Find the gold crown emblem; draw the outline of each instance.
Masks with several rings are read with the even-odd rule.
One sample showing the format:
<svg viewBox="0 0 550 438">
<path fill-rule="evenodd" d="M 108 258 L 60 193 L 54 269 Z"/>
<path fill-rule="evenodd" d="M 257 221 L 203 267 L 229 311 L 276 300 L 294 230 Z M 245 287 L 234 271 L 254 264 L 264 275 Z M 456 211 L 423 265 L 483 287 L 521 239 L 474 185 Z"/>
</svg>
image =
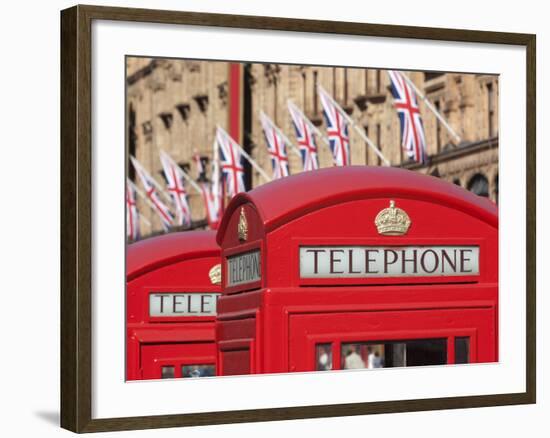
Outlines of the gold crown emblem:
<svg viewBox="0 0 550 438">
<path fill-rule="evenodd" d="M 239 220 L 238 225 L 238 237 L 240 241 L 246 241 L 248 238 L 248 228 L 247 219 L 243 207 L 241 207 Z"/>
<path fill-rule="evenodd" d="M 379 234 L 393 236 L 406 234 L 411 224 L 411 220 L 405 211 L 399 208 L 395 207 L 395 201 L 390 199 L 390 206 L 380 211 L 374 220 Z"/>
<path fill-rule="evenodd" d="M 212 284 L 216 285 L 220 285 L 221 283 L 221 264 L 216 264 L 210 269 L 209 274 L 210 280 Z"/>
</svg>

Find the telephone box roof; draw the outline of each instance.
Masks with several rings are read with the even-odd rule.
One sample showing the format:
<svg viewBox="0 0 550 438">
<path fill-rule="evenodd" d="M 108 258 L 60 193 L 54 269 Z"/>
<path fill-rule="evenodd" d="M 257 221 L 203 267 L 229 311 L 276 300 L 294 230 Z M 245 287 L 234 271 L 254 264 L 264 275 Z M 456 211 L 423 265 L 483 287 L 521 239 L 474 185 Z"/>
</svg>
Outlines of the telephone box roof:
<svg viewBox="0 0 550 438">
<path fill-rule="evenodd" d="M 229 204 L 223 217 L 217 235 L 218 244 L 222 241 L 231 213 L 241 205 L 252 202 L 262 219 L 265 231 L 268 232 L 296 218 L 318 209 L 341 203 L 360 199 L 382 197 L 393 197 L 418 199 L 446 205 L 478 218 L 495 227 L 498 227 L 498 208 L 492 201 L 474 194 L 456 185 L 438 178 L 421 174 L 408 170 L 388 167 L 368 166 L 347 166 L 328 168 L 306 172 L 276 180 L 258 187 L 249 192 L 236 195 Z"/>
<path fill-rule="evenodd" d="M 209 230 L 207 231 L 188 231 L 171 233 L 142 240 L 128 245 L 126 262 L 127 269 L 126 273 L 128 281 L 153 270 L 165 266 L 187 259 L 202 257 L 215 256 L 220 254 L 220 249 L 215 240 L 216 232 Z"/>
</svg>

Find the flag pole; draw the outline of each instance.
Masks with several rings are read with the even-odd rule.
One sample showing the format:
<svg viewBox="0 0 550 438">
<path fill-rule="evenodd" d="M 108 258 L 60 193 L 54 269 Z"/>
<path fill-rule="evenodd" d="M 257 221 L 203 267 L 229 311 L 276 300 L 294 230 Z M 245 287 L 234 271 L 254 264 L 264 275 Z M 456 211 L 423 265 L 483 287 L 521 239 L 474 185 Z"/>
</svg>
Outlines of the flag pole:
<svg viewBox="0 0 550 438">
<path fill-rule="evenodd" d="M 220 169 L 219 156 L 219 151 L 217 141 L 215 135 L 213 143 L 213 158 L 212 162 L 211 185 L 211 191 L 213 195 L 215 193 L 216 198 L 220 204 L 216 207 L 218 207 L 218 214 L 220 217 L 220 219 L 225 207 L 225 194 L 224 183 Z"/>
<path fill-rule="evenodd" d="M 453 130 L 453 128 L 449 124 L 431 103 L 427 97 L 422 93 L 414 83 L 408 76 L 404 71 L 402 75 L 405 80 L 415 91 L 420 97 L 426 105 L 454 138 L 459 145 L 462 141 L 461 137 Z"/>
<path fill-rule="evenodd" d="M 130 185 L 136 192 L 146 203 L 153 211 L 156 215 L 158 212 L 148 197 L 130 180 L 126 182 L 130 184 Z M 150 221 L 149 224 L 150 226 Z"/>
<path fill-rule="evenodd" d="M 139 213 L 140 220 L 143 220 L 147 226 L 151 227 L 151 222 L 141 213 Z"/>
<path fill-rule="evenodd" d="M 288 138 L 271 120 L 263 111 L 264 110 L 260 110 L 260 116 L 261 118 L 265 118 L 267 121 L 283 139 L 284 141 L 288 143 L 294 153 L 301 158 L 301 154 L 299 150 Z"/>
<path fill-rule="evenodd" d="M 200 188 L 196 182 L 182 169 L 178 165 L 179 170 L 181 171 L 182 175 L 196 191 L 200 194 L 202 194 L 202 192 Z"/>
<path fill-rule="evenodd" d="M 159 148 L 160 153 L 164 155 L 171 163 L 182 175 L 199 194 L 203 194 L 200 188 L 196 182 L 176 163 L 168 153 L 163 150 Z"/>
<path fill-rule="evenodd" d="M 151 223 L 138 209 L 138 214 L 140 218 L 140 220 L 143 220 L 145 224 L 151 227 Z M 129 178 L 127 178 L 127 182 L 133 189 L 137 194 L 137 188 Z M 136 210 L 137 210 L 137 206 L 136 205 Z"/>
<path fill-rule="evenodd" d="M 298 112 L 314 132 L 316 134 L 322 139 L 327 146 L 331 145 L 328 139 L 305 115 L 290 99 L 287 101 L 287 105 L 292 107 L 296 112 Z"/>
<path fill-rule="evenodd" d="M 359 135 L 374 151 L 379 158 L 383 161 L 386 166 L 390 166 L 390 162 L 389 162 L 378 148 L 368 137 L 364 132 L 356 123 L 339 105 L 319 84 L 318 88 L 331 102 L 354 128 Z"/>
<path fill-rule="evenodd" d="M 233 140 L 225 130 L 218 125 L 217 128 L 218 129 L 226 136 L 230 138 L 233 142 L 239 149 L 242 154 L 247 160 L 260 174 L 268 183 L 272 180 L 266 173 L 257 163 L 254 159 L 253 160 L 247 152 L 235 141 Z"/>
</svg>

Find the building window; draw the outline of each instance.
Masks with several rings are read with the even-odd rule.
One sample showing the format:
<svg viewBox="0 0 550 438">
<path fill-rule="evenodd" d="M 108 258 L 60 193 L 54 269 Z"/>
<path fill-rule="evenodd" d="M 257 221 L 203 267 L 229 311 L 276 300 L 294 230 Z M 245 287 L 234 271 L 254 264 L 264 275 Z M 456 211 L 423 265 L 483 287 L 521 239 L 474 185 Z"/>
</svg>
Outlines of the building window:
<svg viewBox="0 0 550 438">
<path fill-rule="evenodd" d="M 487 91 L 487 105 L 488 111 L 487 115 L 488 119 L 488 134 L 489 138 L 495 137 L 494 115 L 495 111 L 494 104 L 494 92 L 493 83 L 487 83 L 486 87 Z"/>
<path fill-rule="evenodd" d="M 461 186 L 461 183 L 459 178 L 454 178 L 453 180 L 453 184 L 458 185 L 456 186 Z"/>
<path fill-rule="evenodd" d="M 445 74 L 442 72 L 425 72 L 425 81 L 428 81 L 435 78 L 443 76 Z"/>
<path fill-rule="evenodd" d="M 159 117 L 162 121 L 165 128 L 165 129 L 170 130 L 173 122 L 173 114 L 169 112 L 163 112 L 158 115 Z"/>
<path fill-rule="evenodd" d="M 369 71 L 370 70 L 366 69 L 364 71 L 364 81 L 365 85 L 364 89 L 365 95 L 369 95 Z"/>
<path fill-rule="evenodd" d="M 485 197 L 489 197 L 489 187 L 487 178 L 481 174 L 476 174 L 469 181 L 467 186 L 468 190 L 480 196 Z"/>
</svg>

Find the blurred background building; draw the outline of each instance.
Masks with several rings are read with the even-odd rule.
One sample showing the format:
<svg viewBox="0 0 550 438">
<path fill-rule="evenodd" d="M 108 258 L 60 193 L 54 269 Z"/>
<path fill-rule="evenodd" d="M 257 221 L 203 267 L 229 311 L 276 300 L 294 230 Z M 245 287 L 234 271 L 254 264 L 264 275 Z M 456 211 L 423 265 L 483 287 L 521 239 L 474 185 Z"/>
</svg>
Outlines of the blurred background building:
<svg viewBox="0 0 550 438">
<path fill-rule="evenodd" d="M 269 176 L 272 170 L 259 115 L 261 111 L 265 112 L 293 143 L 297 144 L 287 105 L 289 98 L 323 133 L 325 128 L 318 91 L 319 84 L 330 94 L 379 149 L 392 165 L 439 177 L 498 202 L 498 77 L 492 75 L 425 72 L 418 71 L 408 72 L 409 77 L 460 137 L 460 141 L 456 140 L 419 97 L 418 101 L 425 131 L 428 159 L 426 165 L 410 161 L 401 148 L 400 126 L 390 90 L 390 80 L 386 70 L 331 67 L 140 58 L 127 57 L 127 152 L 141 163 L 160 184 L 164 185 L 159 149 L 166 151 L 195 180 L 209 180 L 213 149 L 217 126 L 224 128 L 259 164 Z M 351 164 L 356 165 L 382 165 L 381 160 L 354 129 L 350 129 Z M 206 227 L 204 203 L 200 193 L 187 186 L 188 198 L 192 214 L 191 228 Z M 136 205 L 146 221 L 140 221 L 141 236 L 162 232 L 158 216 L 139 198 Z M 260 174 L 246 162 L 245 179 L 247 190 L 266 182 Z M 332 154 L 327 145 L 318 139 L 320 168 L 333 166 Z M 300 156 L 288 151 L 290 174 L 302 172 Z M 206 174 L 200 175 L 193 158 L 197 153 L 206 169 Z M 135 182 L 136 176 L 133 167 L 128 163 L 128 177 Z"/>
</svg>

